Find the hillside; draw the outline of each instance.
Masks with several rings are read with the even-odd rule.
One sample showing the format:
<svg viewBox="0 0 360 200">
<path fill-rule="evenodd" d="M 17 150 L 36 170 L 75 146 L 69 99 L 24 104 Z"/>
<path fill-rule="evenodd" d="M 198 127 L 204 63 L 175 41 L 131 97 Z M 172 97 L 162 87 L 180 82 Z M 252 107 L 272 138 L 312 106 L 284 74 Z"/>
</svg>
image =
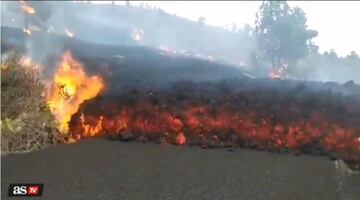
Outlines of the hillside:
<svg viewBox="0 0 360 200">
<path fill-rule="evenodd" d="M 52 32 L 57 34 L 66 35 L 66 30 L 70 31 L 74 36 L 91 43 L 114 44 L 141 45 L 155 47 L 164 47 L 179 51 L 196 53 L 205 56 L 211 56 L 219 59 L 226 60 L 239 65 L 244 65 L 249 62 L 251 51 L 256 47 L 254 38 L 250 36 L 249 30 L 244 29 L 240 29 L 236 32 L 232 32 L 218 27 L 209 26 L 199 22 L 195 22 L 173 15 L 171 15 L 159 9 L 117 5 L 96 5 L 85 3 L 61 2 L 49 2 L 46 4 L 40 4 L 36 2 L 29 2 L 37 10 L 37 14 L 28 16 L 28 23 L 34 27 L 40 28 L 44 32 Z M 9 26 L 23 28 L 25 23 L 24 17 L 15 13 L 17 2 L 6 2 L 2 8 L 2 12 L 7 14 L 2 18 L 2 26 Z"/>
</svg>

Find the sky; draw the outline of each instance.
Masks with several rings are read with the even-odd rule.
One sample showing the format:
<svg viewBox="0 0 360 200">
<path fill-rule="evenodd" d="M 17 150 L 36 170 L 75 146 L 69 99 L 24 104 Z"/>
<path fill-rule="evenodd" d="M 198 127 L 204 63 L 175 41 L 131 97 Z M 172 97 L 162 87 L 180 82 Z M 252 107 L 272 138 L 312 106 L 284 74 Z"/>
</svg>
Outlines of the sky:
<svg viewBox="0 0 360 200">
<path fill-rule="evenodd" d="M 353 50 L 360 54 L 360 1 L 287 1 L 291 7 L 298 6 L 305 12 L 308 20 L 308 27 L 318 31 L 319 35 L 313 40 L 320 48 L 320 52 L 328 51 L 334 48 L 338 55 L 343 56 L 347 55 Z M 166 12 L 192 20 L 197 21 L 201 16 L 205 17 L 205 23 L 210 25 L 222 27 L 229 26 L 234 23 L 238 26 L 242 26 L 247 23 L 253 27 L 255 20 L 255 15 L 261 5 L 262 1 L 129 1 L 133 5 L 146 4 L 160 8 Z M 116 2 L 119 4 L 124 4 L 124 2 Z"/>
</svg>

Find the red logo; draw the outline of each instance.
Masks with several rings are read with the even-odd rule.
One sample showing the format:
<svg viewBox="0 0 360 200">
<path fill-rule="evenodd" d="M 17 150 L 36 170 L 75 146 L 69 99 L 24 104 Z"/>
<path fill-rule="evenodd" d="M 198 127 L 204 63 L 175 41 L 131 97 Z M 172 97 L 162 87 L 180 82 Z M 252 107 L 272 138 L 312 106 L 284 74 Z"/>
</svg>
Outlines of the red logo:
<svg viewBox="0 0 360 200">
<path fill-rule="evenodd" d="M 31 186 L 28 186 L 27 190 L 27 194 L 30 195 L 38 195 L 39 191 L 39 186 L 35 185 Z"/>
</svg>

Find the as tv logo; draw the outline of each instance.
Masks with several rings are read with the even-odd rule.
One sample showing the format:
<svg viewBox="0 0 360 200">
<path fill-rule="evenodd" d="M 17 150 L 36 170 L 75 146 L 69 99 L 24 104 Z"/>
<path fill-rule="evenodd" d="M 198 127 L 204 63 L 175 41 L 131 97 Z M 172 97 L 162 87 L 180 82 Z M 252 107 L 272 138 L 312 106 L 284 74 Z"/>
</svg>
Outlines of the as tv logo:
<svg viewBox="0 0 360 200">
<path fill-rule="evenodd" d="M 11 184 L 9 185 L 8 194 L 9 197 L 16 197 L 20 196 L 29 197 L 38 197 L 42 195 L 44 184 L 33 183 L 31 184 Z"/>
</svg>

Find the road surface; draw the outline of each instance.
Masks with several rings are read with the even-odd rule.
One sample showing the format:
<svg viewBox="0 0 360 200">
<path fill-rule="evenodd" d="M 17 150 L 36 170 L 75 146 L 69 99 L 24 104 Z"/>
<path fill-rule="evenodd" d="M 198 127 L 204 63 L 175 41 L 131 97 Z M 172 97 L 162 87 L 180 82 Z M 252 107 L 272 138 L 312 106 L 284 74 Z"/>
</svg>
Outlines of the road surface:
<svg viewBox="0 0 360 200">
<path fill-rule="evenodd" d="M 45 184 L 43 197 L 33 199 L 56 200 L 107 200 L 115 199 L 144 200 L 182 200 L 186 199 L 205 200 L 215 199 L 224 200 L 228 199 L 255 200 L 339 200 L 341 195 L 335 162 L 326 157 L 314 156 L 295 156 L 291 154 L 280 154 L 244 149 L 237 149 L 230 151 L 223 149 L 202 149 L 198 147 L 183 147 L 168 145 L 164 146 L 159 144 L 112 141 L 105 139 L 87 139 L 74 144 L 60 145 L 46 149 L 24 154 L 8 155 L 2 156 L 2 199 L 12 199 L 6 196 L 9 183 L 41 182 Z"/>
</svg>

